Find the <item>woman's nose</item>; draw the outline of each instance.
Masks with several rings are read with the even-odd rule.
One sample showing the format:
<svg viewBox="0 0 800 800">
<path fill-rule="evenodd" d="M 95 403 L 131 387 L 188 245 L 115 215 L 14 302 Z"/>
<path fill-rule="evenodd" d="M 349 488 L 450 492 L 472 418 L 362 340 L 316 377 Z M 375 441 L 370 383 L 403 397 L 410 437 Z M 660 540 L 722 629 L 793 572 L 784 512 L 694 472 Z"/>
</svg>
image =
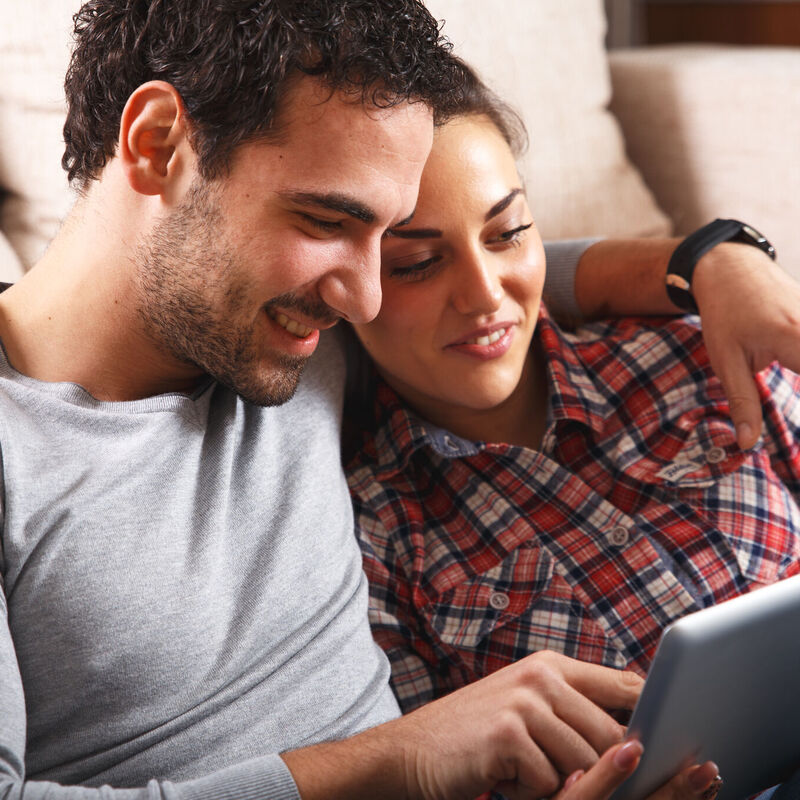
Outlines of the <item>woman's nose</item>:
<svg viewBox="0 0 800 800">
<path fill-rule="evenodd" d="M 491 263 L 491 259 L 482 253 L 471 253 L 463 257 L 458 269 L 453 271 L 452 303 L 458 312 L 466 315 L 485 314 L 493 313 L 499 309 L 504 294 L 499 275 Z"/>
</svg>

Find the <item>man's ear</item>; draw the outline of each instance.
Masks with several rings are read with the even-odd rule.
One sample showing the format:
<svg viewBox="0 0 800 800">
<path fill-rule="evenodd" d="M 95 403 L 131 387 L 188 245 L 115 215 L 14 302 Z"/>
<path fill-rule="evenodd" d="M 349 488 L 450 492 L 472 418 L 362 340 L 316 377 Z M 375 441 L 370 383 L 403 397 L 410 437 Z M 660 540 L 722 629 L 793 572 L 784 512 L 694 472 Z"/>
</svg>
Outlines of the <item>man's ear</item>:
<svg viewBox="0 0 800 800">
<path fill-rule="evenodd" d="M 130 186 L 139 193 L 149 195 L 163 194 L 187 163 L 186 157 L 192 149 L 188 139 L 183 103 L 179 94 L 171 84 L 163 81 L 150 81 L 139 86 L 129 97 L 121 117 L 118 156 Z"/>
</svg>

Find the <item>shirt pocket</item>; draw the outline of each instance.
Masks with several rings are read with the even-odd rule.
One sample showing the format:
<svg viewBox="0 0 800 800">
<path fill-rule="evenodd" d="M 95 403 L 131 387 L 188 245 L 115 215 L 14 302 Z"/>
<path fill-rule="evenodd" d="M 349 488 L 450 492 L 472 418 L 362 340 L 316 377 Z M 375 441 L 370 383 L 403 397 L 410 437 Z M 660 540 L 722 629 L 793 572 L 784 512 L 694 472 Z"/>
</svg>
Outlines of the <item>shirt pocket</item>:
<svg viewBox="0 0 800 800">
<path fill-rule="evenodd" d="M 735 431 L 730 420 L 710 415 L 693 422 L 680 439 L 680 429 L 687 426 L 683 417 L 675 423 L 676 434 L 636 441 L 628 433 L 622 436 L 616 448 L 617 468 L 637 481 L 649 485 L 662 486 L 669 490 L 692 489 L 703 489 L 712 486 L 721 479 L 739 470 L 751 454 L 740 450 L 736 442 Z"/>
<path fill-rule="evenodd" d="M 421 610 L 444 645 L 457 649 L 473 648 L 493 633 L 524 614 L 548 588 L 553 578 L 554 562 L 552 555 L 537 545 L 523 544 L 490 569 L 465 580 L 441 594 Z"/>
<path fill-rule="evenodd" d="M 800 511 L 793 496 L 773 470 L 767 450 L 760 444 L 750 451 L 741 451 L 735 441 L 735 432 L 729 418 L 702 417 L 691 430 L 682 445 L 666 458 L 658 454 L 668 451 L 656 445 L 646 455 L 620 461 L 623 471 L 637 481 L 654 487 L 653 494 L 669 506 L 680 506 L 685 520 L 697 528 L 697 535 L 704 535 L 717 555 L 737 565 L 742 577 L 759 584 L 771 583 L 780 578 L 789 566 L 800 557 L 800 548 L 796 531 L 800 530 Z M 668 540 L 670 531 L 661 531 Z"/>
</svg>

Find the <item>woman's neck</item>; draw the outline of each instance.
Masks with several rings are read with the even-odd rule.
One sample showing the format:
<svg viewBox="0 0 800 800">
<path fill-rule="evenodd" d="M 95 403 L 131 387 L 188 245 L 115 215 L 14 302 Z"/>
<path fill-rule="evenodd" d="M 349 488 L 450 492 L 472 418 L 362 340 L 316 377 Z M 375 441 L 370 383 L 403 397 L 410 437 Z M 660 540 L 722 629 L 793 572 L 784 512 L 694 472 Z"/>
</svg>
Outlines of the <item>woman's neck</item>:
<svg viewBox="0 0 800 800">
<path fill-rule="evenodd" d="M 547 424 L 548 392 L 546 368 L 543 357 L 534 343 L 526 360 L 519 383 L 510 396 L 502 403 L 489 409 L 479 410 L 453 406 L 444 406 L 434 409 L 414 409 L 435 424 L 465 439 L 495 443 L 504 443 L 536 449 L 540 448 Z"/>
</svg>

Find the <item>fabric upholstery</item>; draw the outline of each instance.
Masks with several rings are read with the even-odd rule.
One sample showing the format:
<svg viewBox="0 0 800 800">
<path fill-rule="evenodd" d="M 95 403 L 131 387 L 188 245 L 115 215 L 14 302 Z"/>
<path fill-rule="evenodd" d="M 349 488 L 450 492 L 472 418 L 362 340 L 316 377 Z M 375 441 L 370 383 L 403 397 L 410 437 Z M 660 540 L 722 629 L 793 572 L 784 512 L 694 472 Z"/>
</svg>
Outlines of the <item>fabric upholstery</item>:
<svg viewBox="0 0 800 800">
<path fill-rule="evenodd" d="M 651 235 L 667 233 L 670 225 L 627 157 L 618 124 L 606 108 L 611 94 L 607 55 L 604 47 L 605 19 L 601 0 L 426 0 L 428 6 L 437 18 L 445 20 L 444 31 L 455 44 L 455 52 L 475 66 L 487 82 L 522 113 L 530 134 L 530 150 L 522 165 L 534 216 L 545 238 L 552 238 L 601 234 Z"/>
<path fill-rule="evenodd" d="M 775 244 L 780 264 L 800 278 L 800 238 L 796 235 L 800 211 L 800 48 L 704 46 L 669 46 L 613 53 L 610 60 L 614 89 L 612 109 L 623 125 L 630 158 L 640 167 L 647 183 L 674 222 L 679 233 L 688 233 L 717 216 L 737 217 L 759 228 Z"/>
<path fill-rule="evenodd" d="M 41 255 L 73 200 L 60 161 L 63 150 L 62 130 L 64 114 L 63 81 L 69 56 L 71 16 L 80 6 L 79 0 L 14 0 L 0 4 L 0 146 L 0 186 L 6 193 L 0 206 L 0 225 L 25 266 L 29 267 Z M 0 257 L 0 274 L 14 269 Z"/>
<path fill-rule="evenodd" d="M 24 269 L 15 251 L 6 237 L 0 232 L 0 283 L 12 283 L 24 274 Z"/>
</svg>

